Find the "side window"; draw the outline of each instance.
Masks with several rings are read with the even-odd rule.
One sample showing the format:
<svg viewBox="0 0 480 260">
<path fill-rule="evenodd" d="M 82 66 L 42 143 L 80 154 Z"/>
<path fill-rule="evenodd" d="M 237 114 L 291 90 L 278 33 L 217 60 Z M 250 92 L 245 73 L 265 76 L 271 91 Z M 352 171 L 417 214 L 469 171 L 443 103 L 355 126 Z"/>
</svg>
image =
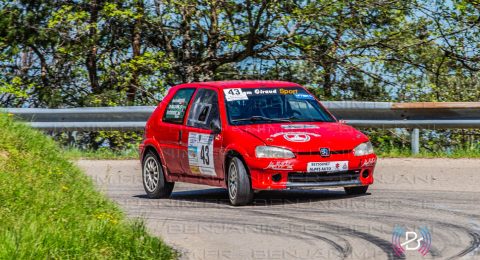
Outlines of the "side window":
<svg viewBox="0 0 480 260">
<path fill-rule="evenodd" d="M 200 128 L 210 129 L 210 125 L 213 120 L 219 120 L 218 96 L 216 91 L 208 89 L 199 89 L 196 95 L 190 108 L 187 125 Z"/>
<path fill-rule="evenodd" d="M 191 88 L 186 89 L 179 89 L 169 103 L 166 109 L 163 117 L 163 121 L 166 122 L 178 124 L 182 124 L 185 116 L 186 109 L 195 90 L 195 89 Z"/>
</svg>

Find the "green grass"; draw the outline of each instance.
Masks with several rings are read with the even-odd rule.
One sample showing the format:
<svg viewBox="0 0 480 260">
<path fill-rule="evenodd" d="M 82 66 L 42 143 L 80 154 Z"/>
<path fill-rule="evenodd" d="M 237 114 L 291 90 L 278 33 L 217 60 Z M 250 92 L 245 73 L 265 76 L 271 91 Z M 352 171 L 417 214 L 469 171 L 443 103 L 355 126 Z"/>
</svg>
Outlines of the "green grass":
<svg viewBox="0 0 480 260">
<path fill-rule="evenodd" d="M 407 158 L 405 157 L 414 158 L 480 158 L 480 149 L 455 149 L 449 152 L 443 151 L 429 151 L 425 149 L 420 149 L 419 154 L 413 156 L 410 149 L 388 148 L 390 149 L 377 149 L 375 150 L 378 156 L 382 158 Z"/>
<path fill-rule="evenodd" d="M 7 116 L 0 113 L 0 259 L 45 259 L 49 258 L 60 259 L 76 258 L 89 259 L 167 259 L 176 258 L 176 254 L 159 239 L 148 234 L 142 222 L 126 220 L 123 213 L 103 195 L 96 191 L 91 180 L 86 176 L 66 158 L 52 140 L 22 124 L 15 123 Z"/>
</svg>

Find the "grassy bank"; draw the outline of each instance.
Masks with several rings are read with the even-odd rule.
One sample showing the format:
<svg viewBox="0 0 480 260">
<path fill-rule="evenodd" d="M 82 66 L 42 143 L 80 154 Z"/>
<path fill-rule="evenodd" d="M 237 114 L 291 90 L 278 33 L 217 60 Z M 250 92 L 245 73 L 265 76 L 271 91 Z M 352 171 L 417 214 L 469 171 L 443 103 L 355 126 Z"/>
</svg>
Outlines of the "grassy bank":
<svg viewBox="0 0 480 260">
<path fill-rule="evenodd" d="M 15 123 L 5 115 L 0 116 L 0 259 L 40 259 L 53 258 L 116 259 L 170 259 L 175 257 L 174 252 L 157 238 L 147 234 L 142 223 L 128 221 L 117 207 L 94 189 L 93 182 L 68 161 L 53 142 L 42 134 L 23 125 Z"/>
</svg>

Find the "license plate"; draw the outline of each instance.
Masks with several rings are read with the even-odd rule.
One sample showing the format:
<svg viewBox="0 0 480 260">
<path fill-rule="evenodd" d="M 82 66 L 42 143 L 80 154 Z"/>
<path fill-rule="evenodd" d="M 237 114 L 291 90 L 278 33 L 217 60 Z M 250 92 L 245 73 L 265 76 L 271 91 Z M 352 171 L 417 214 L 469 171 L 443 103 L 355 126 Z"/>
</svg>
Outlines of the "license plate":
<svg viewBox="0 0 480 260">
<path fill-rule="evenodd" d="M 328 162 L 309 162 L 307 165 L 307 172 L 332 172 L 347 171 L 348 169 L 348 161 L 332 161 Z"/>
</svg>

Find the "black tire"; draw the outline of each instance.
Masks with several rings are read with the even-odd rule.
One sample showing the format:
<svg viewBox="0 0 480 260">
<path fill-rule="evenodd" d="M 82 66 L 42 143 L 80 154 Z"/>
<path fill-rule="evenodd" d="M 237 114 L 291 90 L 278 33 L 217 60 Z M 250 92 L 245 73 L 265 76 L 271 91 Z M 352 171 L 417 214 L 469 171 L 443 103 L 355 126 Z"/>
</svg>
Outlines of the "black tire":
<svg viewBox="0 0 480 260">
<path fill-rule="evenodd" d="M 369 186 L 367 185 L 368 186 L 364 186 L 348 187 L 344 187 L 346 194 L 350 195 L 354 195 L 365 194 L 367 191 Z"/>
<path fill-rule="evenodd" d="M 143 185 L 148 197 L 153 199 L 166 198 L 170 197 L 174 187 L 175 182 L 166 182 L 162 166 L 158 157 L 154 152 L 149 151 L 145 156 L 142 163 L 142 179 Z"/>
<path fill-rule="evenodd" d="M 227 170 L 227 186 L 229 198 L 232 205 L 237 206 L 245 205 L 251 203 L 253 200 L 254 193 L 252 189 L 251 182 L 246 168 L 242 160 L 237 157 L 233 157 L 229 162 Z"/>
</svg>

